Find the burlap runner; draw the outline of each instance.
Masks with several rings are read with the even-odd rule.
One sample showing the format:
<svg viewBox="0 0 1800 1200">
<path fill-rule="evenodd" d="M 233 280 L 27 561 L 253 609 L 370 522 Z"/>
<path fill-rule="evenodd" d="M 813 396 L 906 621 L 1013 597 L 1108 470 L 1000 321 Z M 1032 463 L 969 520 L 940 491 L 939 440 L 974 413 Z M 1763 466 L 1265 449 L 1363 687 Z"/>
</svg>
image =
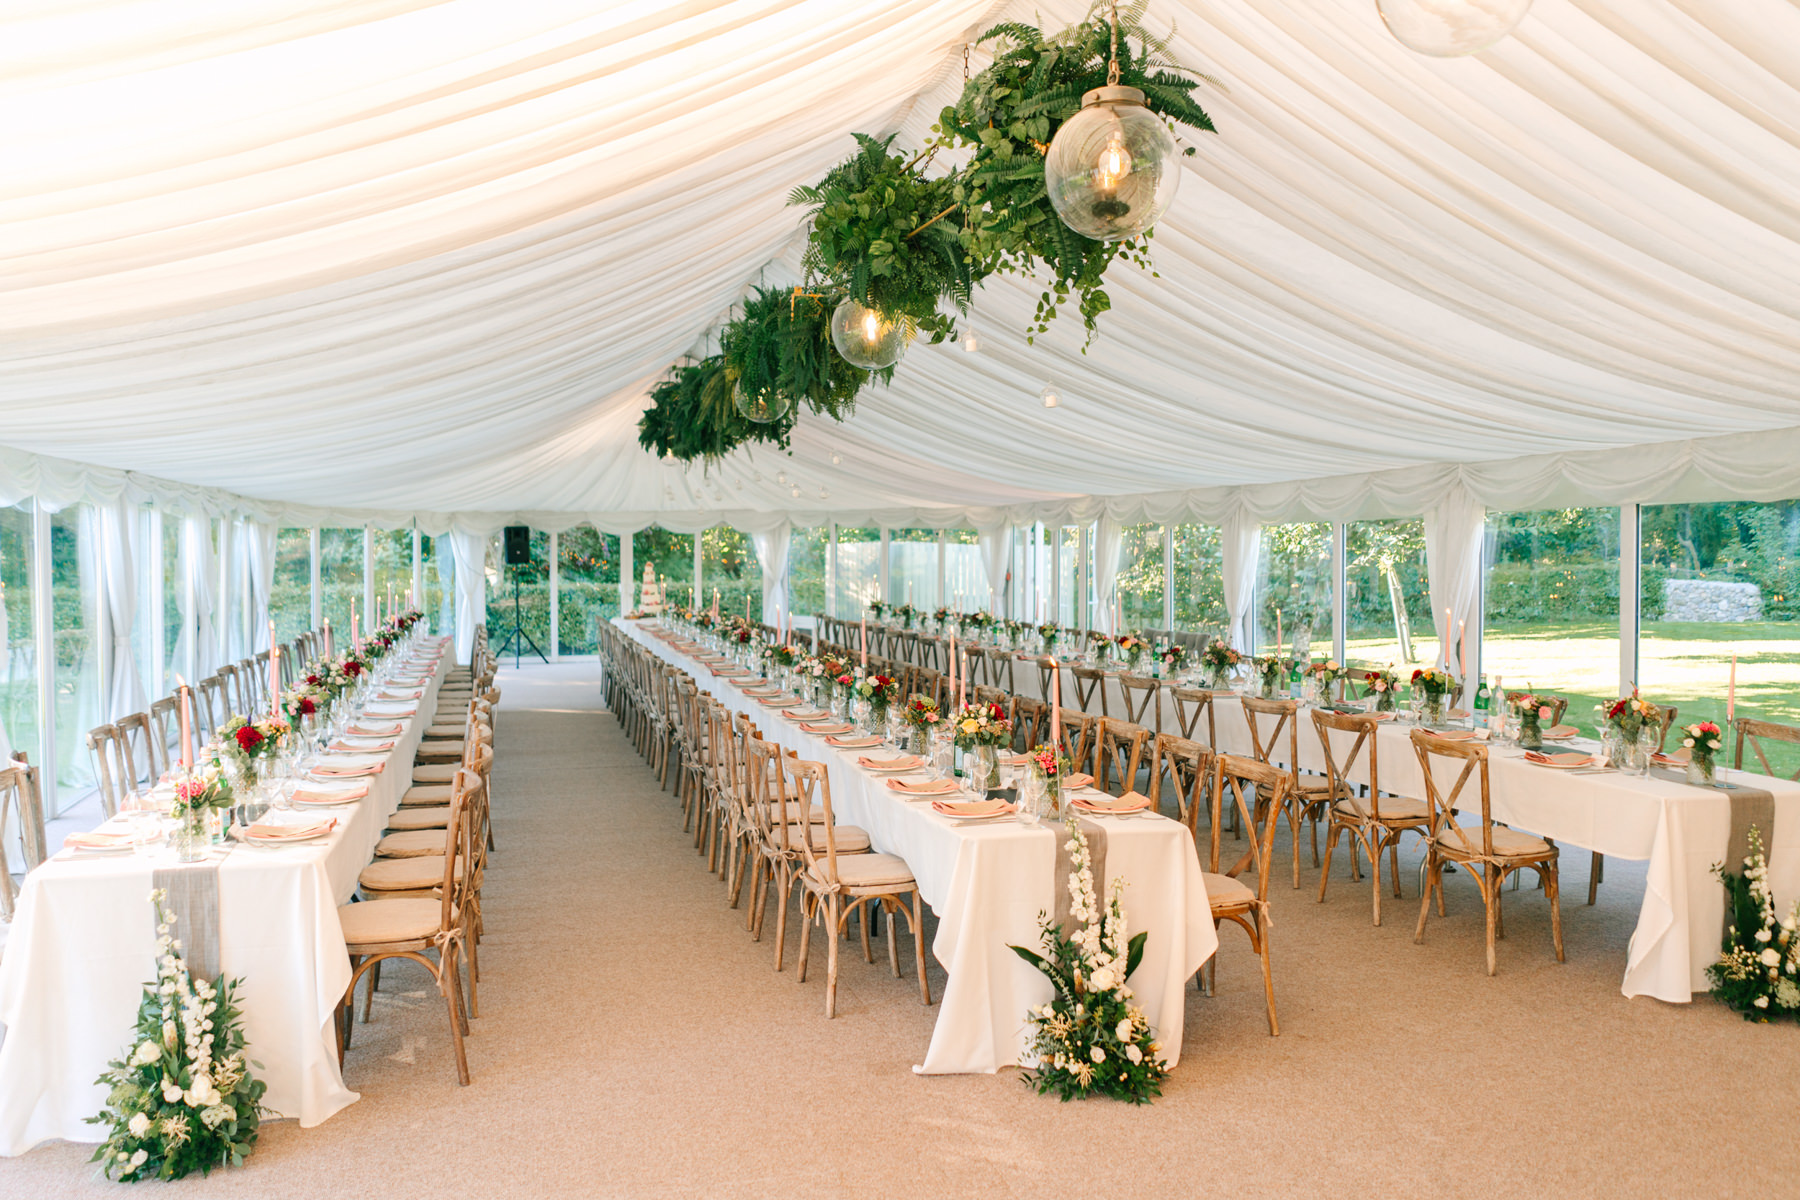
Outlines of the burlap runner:
<svg viewBox="0 0 1800 1200">
<path fill-rule="evenodd" d="M 1765 853 L 1774 843 L 1775 801 L 1773 794 L 1767 790 L 1745 782 L 1741 771 L 1730 789 L 1702 789 L 1717 792 L 1728 799 L 1730 806 L 1730 823 L 1726 853 L 1723 862 L 1728 871 L 1742 871 L 1744 860 L 1749 854 L 1749 831 L 1753 826 L 1759 830 Z M 1687 782 L 1685 772 L 1667 768 L 1653 768 L 1654 775 L 1672 782 Z"/>
<path fill-rule="evenodd" d="M 1055 918 L 1065 936 L 1072 934 L 1077 925 L 1070 918 L 1071 903 L 1068 878 L 1072 872 L 1071 839 L 1064 823 L 1058 823 L 1054 830 L 1056 834 L 1056 861 L 1053 881 L 1055 892 Z M 1105 829 L 1094 821 L 1077 817 L 1081 829 L 1087 839 L 1094 890 L 1098 903 L 1105 906 L 1108 886 L 1105 870 L 1107 840 Z"/>
<path fill-rule="evenodd" d="M 153 870 L 153 887 L 165 891 L 165 905 L 176 915 L 171 935 L 181 943 L 180 957 L 184 958 L 190 978 L 213 980 L 220 974 L 220 947 L 219 868 L 231 848 L 228 843 L 223 854 L 215 853 L 203 861 L 158 867 Z"/>
</svg>

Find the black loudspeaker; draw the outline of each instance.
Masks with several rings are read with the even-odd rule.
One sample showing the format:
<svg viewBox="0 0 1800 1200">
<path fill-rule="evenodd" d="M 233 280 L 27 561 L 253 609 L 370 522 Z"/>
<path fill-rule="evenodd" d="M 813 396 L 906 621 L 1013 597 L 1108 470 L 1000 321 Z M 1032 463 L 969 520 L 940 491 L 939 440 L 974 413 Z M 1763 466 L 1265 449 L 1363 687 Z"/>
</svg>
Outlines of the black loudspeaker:
<svg viewBox="0 0 1800 1200">
<path fill-rule="evenodd" d="M 531 561 L 530 528 L 526 526 L 506 526 L 504 530 L 504 541 L 505 561 L 507 565 L 529 565 Z"/>
</svg>

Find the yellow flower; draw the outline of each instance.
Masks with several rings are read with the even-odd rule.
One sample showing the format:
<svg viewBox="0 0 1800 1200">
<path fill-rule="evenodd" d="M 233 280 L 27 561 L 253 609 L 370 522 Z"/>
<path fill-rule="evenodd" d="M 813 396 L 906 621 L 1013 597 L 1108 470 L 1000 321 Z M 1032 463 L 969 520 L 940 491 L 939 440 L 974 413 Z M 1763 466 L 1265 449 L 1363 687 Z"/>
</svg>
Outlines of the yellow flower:
<svg viewBox="0 0 1800 1200">
<path fill-rule="evenodd" d="M 978 728 L 978 723 L 973 719 L 967 719 L 961 724 L 962 732 L 966 734 L 972 734 L 976 732 Z"/>
</svg>

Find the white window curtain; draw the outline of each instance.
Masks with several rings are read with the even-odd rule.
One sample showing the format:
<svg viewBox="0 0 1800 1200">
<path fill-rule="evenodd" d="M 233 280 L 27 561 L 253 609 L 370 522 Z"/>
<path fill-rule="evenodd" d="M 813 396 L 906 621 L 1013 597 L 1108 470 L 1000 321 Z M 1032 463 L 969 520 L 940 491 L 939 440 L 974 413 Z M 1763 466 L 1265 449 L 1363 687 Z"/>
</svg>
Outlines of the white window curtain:
<svg viewBox="0 0 1800 1200">
<path fill-rule="evenodd" d="M 472 654 L 475 630 L 478 624 L 485 620 L 486 588 L 486 554 L 489 538 L 485 535 L 457 529 L 448 536 L 455 565 L 455 651 L 458 662 L 468 663 Z"/>
<path fill-rule="evenodd" d="M 1117 584 L 1122 536 L 1122 525 L 1115 519 L 1106 515 L 1097 522 L 1094 544 L 1095 598 L 1096 611 L 1091 622 L 1091 627 L 1109 635 L 1116 635 Z"/>
<path fill-rule="evenodd" d="M 271 618 L 272 590 L 278 530 L 274 523 L 246 522 L 245 529 L 249 563 L 249 577 L 251 593 L 249 597 L 251 635 L 249 649 L 251 655 L 270 649 L 268 624 Z"/>
<path fill-rule="evenodd" d="M 1482 627 L 1481 584 L 1486 508 L 1460 483 L 1455 484 L 1423 515 L 1430 597 L 1435 621 L 1440 625 L 1440 663 L 1461 677 L 1465 658 L 1472 673 L 1477 663 Z M 1457 641 L 1459 623 L 1464 637 L 1460 646 Z"/>
<path fill-rule="evenodd" d="M 783 522 L 766 532 L 752 533 L 751 540 L 762 569 L 763 587 L 763 622 L 779 627 L 787 610 L 789 577 L 788 557 L 792 534 L 792 524 Z"/>
<path fill-rule="evenodd" d="M 189 515 L 182 520 L 178 566 L 182 581 L 182 629 L 176 646 L 176 660 L 190 685 L 215 672 L 218 665 L 217 644 L 214 627 L 215 591 L 218 575 L 212 537 L 212 521 L 207 516 Z"/>
<path fill-rule="evenodd" d="M 102 594 L 103 652 L 108 656 L 105 677 L 109 682 L 109 693 L 103 702 L 107 721 L 147 708 L 147 697 L 137 669 L 132 641 L 136 612 L 136 562 L 139 523 L 135 509 L 123 497 L 99 508 L 99 526 Z"/>
<path fill-rule="evenodd" d="M 990 614 L 1001 617 L 1005 601 L 1006 573 L 1011 555 L 1013 528 L 1009 525 L 978 530 L 978 547 L 990 589 L 990 600 L 986 607 Z"/>
<path fill-rule="evenodd" d="M 1222 573 L 1226 605 L 1230 623 L 1229 643 L 1246 654 L 1252 650 L 1255 624 L 1255 582 L 1259 563 L 1261 524 L 1241 507 L 1231 512 L 1221 524 Z"/>
</svg>

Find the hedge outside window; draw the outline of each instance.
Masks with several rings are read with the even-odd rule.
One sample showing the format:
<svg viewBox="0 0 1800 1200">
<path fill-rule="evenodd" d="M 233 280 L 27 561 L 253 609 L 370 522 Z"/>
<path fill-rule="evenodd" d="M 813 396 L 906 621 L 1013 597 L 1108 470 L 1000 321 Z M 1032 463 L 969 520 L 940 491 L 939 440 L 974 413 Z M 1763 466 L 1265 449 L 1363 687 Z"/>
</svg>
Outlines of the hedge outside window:
<svg viewBox="0 0 1800 1200">
<path fill-rule="evenodd" d="M 808 617 L 825 612 L 826 563 L 829 546 L 829 526 L 819 526 L 793 530 L 790 541 L 788 559 L 789 581 L 789 613 L 795 617 Z"/>
<path fill-rule="evenodd" d="M 309 529 L 288 527 L 277 531 L 270 609 L 270 618 L 275 622 L 277 643 L 289 644 L 311 626 L 311 554 Z M 168 528 L 173 522 L 165 518 L 165 540 Z M 167 570 L 174 571 L 172 558 Z"/>
<path fill-rule="evenodd" d="M 19 506 L 0 507 L 0 643 L 6 650 L 4 673 L 0 678 L 0 719 L 13 752 L 28 752 L 33 762 L 43 762 L 38 705 L 37 657 L 34 636 L 35 603 L 30 576 L 33 513 L 29 501 Z"/>
<path fill-rule="evenodd" d="M 1121 632 L 1164 628 L 1164 578 L 1163 527 L 1159 524 L 1141 524 L 1123 528 L 1121 532 L 1120 555 L 1116 585 L 1122 610 L 1123 622 Z"/>
<path fill-rule="evenodd" d="M 320 561 L 319 565 L 322 619 L 330 622 L 334 632 L 334 641 L 339 650 L 348 646 L 352 601 L 360 612 L 362 604 L 363 529 L 326 528 L 320 530 Z"/>
<path fill-rule="evenodd" d="M 550 651 L 548 534 L 532 529 L 529 536 L 530 562 L 515 566 L 506 561 L 504 534 L 497 534 L 489 543 L 489 562 L 495 565 L 487 587 L 486 618 L 489 642 L 495 653 L 511 660 L 515 647 L 508 642 L 516 618 L 520 627 L 547 658 Z M 520 654 L 528 658 L 532 655 L 532 645 L 522 641 L 516 644 Z M 515 582 L 517 586 L 517 602 L 515 611 Z"/>
<path fill-rule="evenodd" d="M 1185 631 L 1199 631 L 1223 635 L 1230 624 L 1224 598 L 1222 550 L 1219 527 L 1210 524 L 1186 523 L 1174 526 L 1175 629 Z"/>
<path fill-rule="evenodd" d="M 761 621 L 763 572 L 749 536 L 729 526 L 721 525 L 704 531 L 702 535 L 703 579 L 702 606 L 710 606 L 717 594 L 721 616 L 745 616 L 754 621 Z"/>
<path fill-rule="evenodd" d="M 1259 652 L 1279 650 L 1283 655 L 1330 657 L 1332 633 L 1331 525 L 1323 521 L 1263 527 L 1256 590 L 1257 631 L 1255 644 Z"/>
<path fill-rule="evenodd" d="M 563 655 L 590 655 L 598 652 L 598 622 L 618 616 L 619 544 L 617 535 L 602 533 L 586 523 L 558 535 L 558 581 L 559 603 L 558 652 Z"/>
</svg>

